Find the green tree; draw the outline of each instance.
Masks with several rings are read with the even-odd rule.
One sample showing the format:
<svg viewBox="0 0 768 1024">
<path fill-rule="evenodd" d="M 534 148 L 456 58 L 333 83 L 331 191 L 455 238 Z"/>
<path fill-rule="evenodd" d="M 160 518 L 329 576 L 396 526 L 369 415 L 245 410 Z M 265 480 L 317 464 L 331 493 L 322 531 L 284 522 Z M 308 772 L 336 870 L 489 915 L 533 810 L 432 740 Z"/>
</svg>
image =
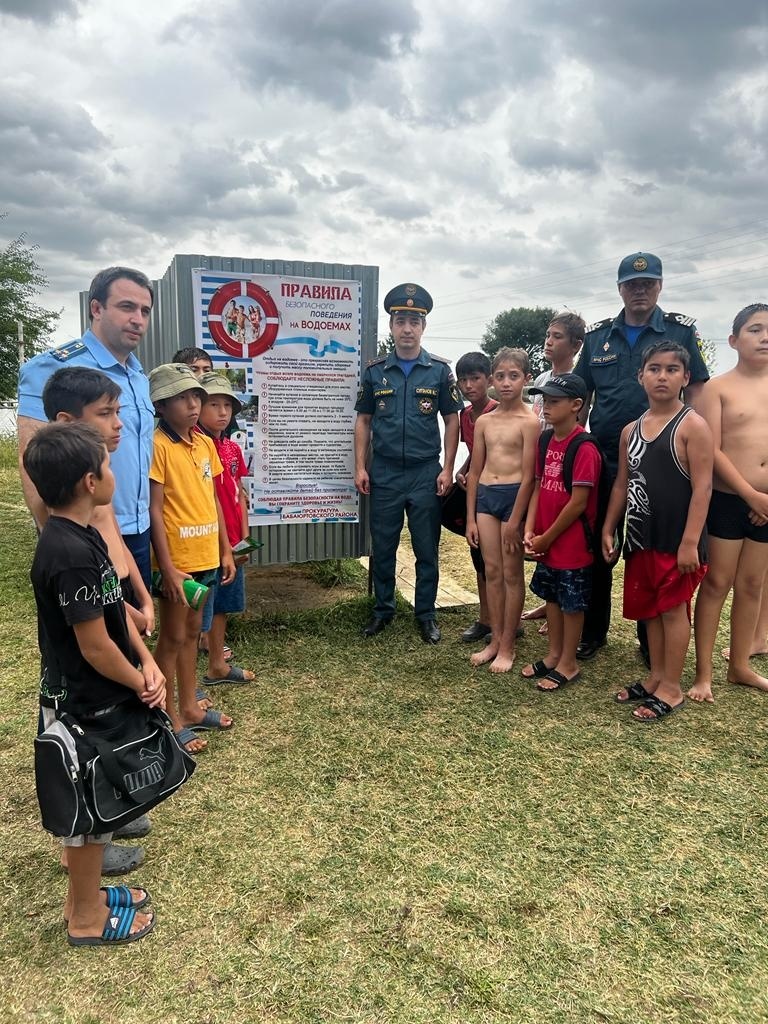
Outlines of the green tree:
<svg viewBox="0 0 768 1024">
<path fill-rule="evenodd" d="M 394 351 L 394 339 L 390 331 L 385 338 L 378 341 L 377 353 L 377 357 L 385 356 Z"/>
<path fill-rule="evenodd" d="M 546 307 L 517 307 L 499 313 L 487 327 L 480 347 L 492 358 L 501 347 L 522 348 L 528 352 L 531 364 L 531 371 L 534 376 L 546 369 L 543 354 L 543 346 L 547 328 L 555 313 L 553 309 Z"/>
<path fill-rule="evenodd" d="M 18 322 L 22 322 L 27 359 L 45 347 L 46 342 L 61 314 L 48 310 L 37 304 L 35 300 L 39 292 L 47 286 L 47 281 L 35 258 L 37 247 L 27 243 L 24 235 L 20 235 L 0 250 L 0 401 L 5 401 L 16 396 L 19 365 L 18 340 Z"/>
</svg>

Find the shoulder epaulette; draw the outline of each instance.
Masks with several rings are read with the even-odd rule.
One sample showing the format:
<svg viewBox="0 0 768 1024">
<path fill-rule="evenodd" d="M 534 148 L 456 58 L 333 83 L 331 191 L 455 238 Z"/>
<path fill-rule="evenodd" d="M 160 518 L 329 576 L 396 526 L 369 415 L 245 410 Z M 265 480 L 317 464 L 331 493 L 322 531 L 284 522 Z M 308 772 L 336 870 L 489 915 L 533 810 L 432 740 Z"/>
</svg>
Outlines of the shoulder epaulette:
<svg viewBox="0 0 768 1024">
<path fill-rule="evenodd" d="M 49 353 L 58 361 L 63 362 L 68 360 L 82 351 L 86 350 L 86 345 L 82 340 L 78 340 L 53 350 Z"/>
<path fill-rule="evenodd" d="M 695 322 L 696 317 L 690 317 L 680 313 L 670 312 L 665 312 L 663 319 L 668 322 L 674 322 L 683 326 L 692 327 Z"/>
<path fill-rule="evenodd" d="M 388 357 L 388 353 L 387 355 L 381 356 L 374 359 L 369 360 L 366 365 L 369 367 L 377 364 L 385 362 Z"/>
<path fill-rule="evenodd" d="M 614 318 L 610 317 L 594 323 L 585 328 L 585 333 L 589 333 L 595 331 L 605 328 L 613 324 Z"/>
</svg>

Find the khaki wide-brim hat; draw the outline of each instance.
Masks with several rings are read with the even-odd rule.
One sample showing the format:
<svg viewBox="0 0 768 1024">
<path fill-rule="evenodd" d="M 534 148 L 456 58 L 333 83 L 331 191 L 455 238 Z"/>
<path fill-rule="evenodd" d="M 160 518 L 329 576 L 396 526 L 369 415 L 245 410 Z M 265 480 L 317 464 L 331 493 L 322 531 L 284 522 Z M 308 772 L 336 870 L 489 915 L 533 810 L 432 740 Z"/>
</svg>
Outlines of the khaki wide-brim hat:
<svg viewBox="0 0 768 1024">
<path fill-rule="evenodd" d="M 160 400 L 168 399 L 193 389 L 204 392 L 203 386 L 187 364 L 179 363 L 169 363 L 155 367 L 148 375 L 151 402 L 155 403 Z"/>
<path fill-rule="evenodd" d="M 242 409 L 242 404 L 238 398 L 228 377 L 224 374 L 214 371 L 208 371 L 203 374 L 199 380 L 199 384 L 209 396 L 218 395 L 225 395 L 231 399 L 233 406 L 233 412 L 236 416 Z"/>
</svg>

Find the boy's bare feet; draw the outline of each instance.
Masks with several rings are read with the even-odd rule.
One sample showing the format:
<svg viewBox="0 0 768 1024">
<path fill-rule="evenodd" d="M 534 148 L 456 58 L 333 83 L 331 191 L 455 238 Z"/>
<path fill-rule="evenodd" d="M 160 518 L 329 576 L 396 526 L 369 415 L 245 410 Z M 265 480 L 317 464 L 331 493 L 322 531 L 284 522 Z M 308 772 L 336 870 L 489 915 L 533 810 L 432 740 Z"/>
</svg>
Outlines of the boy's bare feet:
<svg viewBox="0 0 768 1024">
<path fill-rule="evenodd" d="M 498 643 L 492 642 L 480 651 L 475 653 L 470 656 L 470 662 L 475 668 L 492 661 L 496 658 L 498 651 Z"/>
<path fill-rule="evenodd" d="M 513 652 L 510 654 L 505 654 L 499 653 L 490 665 L 489 670 L 494 673 L 505 673 L 510 671 L 514 665 L 515 657 L 515 653 Z"/>
<path fill-rule="evenodd" d="M 750 652 L 749 657 L 752 658 L 759 656 L 768 655 L 768 648 L 764 643 L 756 644 L 754 649 Z M 730 647 L 725 647 L 721 652 L 724 659 L 729 660 L 730 658 Z"/>
<path fill-rule="evenodd" d="M 522 613 L 521 619 L 527 621 L 531 620 L 542 619 L 546 617 L 546 604 L 541 604 L 535 608 Z"/>
<path fill-rule="evenodd" d="M 686 695 L 693 700 L 702 703 L 714 703 L 711 680 L 703 679 L 695 679 L 693 684 Z"/>
<path fill-rule="evenodd" d="M 741 674 L 739 678 L 732 678 L 732 668 L 729 664 L 729 671 L 727 677 L 727 681 L 733 684 L 750 686 L 768 692 L 768 678 L 750 670 Z"/>
</svg>

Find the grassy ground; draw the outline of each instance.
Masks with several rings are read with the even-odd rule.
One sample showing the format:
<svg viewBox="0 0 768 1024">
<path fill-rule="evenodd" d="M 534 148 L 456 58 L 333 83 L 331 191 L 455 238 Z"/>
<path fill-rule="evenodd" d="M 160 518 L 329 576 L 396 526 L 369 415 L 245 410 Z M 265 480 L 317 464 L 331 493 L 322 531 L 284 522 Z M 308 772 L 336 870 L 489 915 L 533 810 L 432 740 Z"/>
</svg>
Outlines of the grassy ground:
<svg viewBox="0 0 768 1024">
<path fill-rule="evenodd" d="M 159 924 L 144 943 L 113 950 L 69 950 L 60 916 L 64 888 L 55 844 L 38 826 L 31 762 L 37 671 L 33 608 L 26 577 L 34 541 L 6 451 L 0 501 L 0 596 L 3 612 L 0 701 L 3 867 L 0 877 L 0 1011 L 4 1020 L 88 1024 L 262 1021 L 298 1024 L 406 1022 L 760 1022 L 768 1020 L 766 905 L 768 901 L 765 696 L 718 684 L 715 707 L 693 707 L 658 727 L 633 725 L 610 697 L 619 682 L 639 675 L 631 634 L 625 628 L 588 668 L 584 684 L 557 695 L 541 696 L 515 675 L 501 679 L 471 668 L 455 637 L 474 617 L 474 609 L 440 616 L 446 641 L 434 649 L 417 641 L 407 608 L 388 632 L 364 645 L 357 634 L 370 609 L 365 595 L 316 612 L 241 624 L 231 637 L 240 661 L 259 670 L 257 686 L 219 691 L 220 705 L 237 719 L 234 733 L 215 737 L 188 787 L 154 812 L 146 865 L 134 877 L 153 892 Z M 536 655 L 541 643 L 530 626 L 521 654 Z"/>
</svg>

